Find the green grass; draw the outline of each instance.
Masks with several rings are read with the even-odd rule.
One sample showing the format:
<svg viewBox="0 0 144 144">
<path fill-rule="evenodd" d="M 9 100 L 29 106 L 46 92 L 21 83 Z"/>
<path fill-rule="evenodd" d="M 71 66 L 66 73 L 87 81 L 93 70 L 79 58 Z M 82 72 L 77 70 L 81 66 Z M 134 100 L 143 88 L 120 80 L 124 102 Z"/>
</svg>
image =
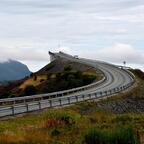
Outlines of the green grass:
<svg viewBox="0 0 144 144">
<path fill-rule="evenodd" d="M 87 134 L 86 134 L 84 138 L 84 142 L 87 144 L 139 144 L 139 142 L 136 136 L 135 136 L 133 128 L 130 126 L 124 126 L 119 128 L 108 130 L 109 129 L 103 130 L 95 128 L 90 129 Z"/>
<path fill-rule="evenodd" d="M 122 133 L 120 128 L 127 129 L 130 124 L 133 130 L 132 132 L 132 136 L 136 137 L 135 133 L 137 129 L 141 129 L 140 133 L 142 136 L 143 132 L 144 123 L 140 123 L 140 121 L 143 121 L 144 115 L 134 114 L 116 115 L 109 112 L 103 109 L 96 109 L 95 103 L 91 102 L 80 103 L 74 106 L 58 109 L 52 109 L 46 110 L 37 114 L 29 114 L 22 117 L 4 121 L 0 121 L 0 144 L 13 143 L 24 143 L 22 144 L 33 143 L 37 144 L 40 143 L 46 143 L 73 144 L 82 144 L 84 141 L 86 136 L 93 127 L 96 131 L 100 131 L 100 135 L 106 139 L 113 139 L 116 137 L 114 133 Z M 93 111 L 87 112 L 81 112 L 88 108 L 88 106 L 93 107 Z M 110 134 L 109 136 L 109 132 L 111 132 Z"/>
<path fill-rule="evenodd" d="M 144 144 L 144 114 L 129 113 L 127 114 L 114 114 L 107 110 L 106 109 L 98 108 L 96 102 L 83 102 L 67 107 L 59 109 L 48 109 L 43 111 L 36 114 L 28 114 L 22 117 L 16 117 L 18 118 L 2 121 L 0 121 L 0 144 L 94 144 L 138 144 L 139 140 L 141 144 Z M 144 88 L 144 84 L 142 82 L 140 85 L 132 90 L 114 97 L 108 99 L 108 101 L 117 100 L 127 98 L 133 98 L 140 101 L 143 97 Z"/>
</svg>

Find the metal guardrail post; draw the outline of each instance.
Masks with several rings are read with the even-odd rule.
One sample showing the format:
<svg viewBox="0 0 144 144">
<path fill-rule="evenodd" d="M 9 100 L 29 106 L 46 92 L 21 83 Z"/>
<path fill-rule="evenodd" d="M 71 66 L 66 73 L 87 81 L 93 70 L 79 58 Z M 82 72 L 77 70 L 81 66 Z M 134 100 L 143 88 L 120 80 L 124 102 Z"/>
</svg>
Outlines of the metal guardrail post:
<svg viewBox="0 0 144 144">
<path fill-rule="evenodd" d="M 41 104 L 41 102 L 38 102 L 39 107 L 40 111 L 42 109 Z"/>
<path fill-rule="evenodd" d="M 90 100 L 91 98 L 91 94 L 88 94 L 89 98 Z"/>
<path fill-rule="evenodd" d="M 63 100 L 59 99 L 60 106 L 62 106 L 62 101 Z"/>
<path fill-rule="evenodd" d="M 52 100 L 49 100 L 50 106 L 51 108 L 52 106 Z"/>
<path fill-rule="evenodd" d="M 95 98 L 97 98 L 97 93 L 93 93 L 95 94 Z"/>
<path fill-rule="evenodd" d="M 113 93 L 111 92 L 113 91 L 109 90 L 110 95 Z"/>
<path fill-rule="evenodd" d="M 27 103 L 26 105 L 26 111 L 28 112 L 29 111 L 29 107 Z"/>
<path fill-rule="evenodd" d="M 68 99 L 68 104 L 72 103 L 70 101 L 70 97 L 66 98 Z"/>
<path fill-rule="evenodd" d="M 102 96 L 102 92 L 100 92 L 101 97 Z"/>
<path fill-rule="evenodd" d="M 85 100 L 85 97 L 84 99 L 85 95 L 82 95 L 83 101 Z"/>
<path fill-rule="evenodd" d="M 105 93 L 106 97 L 108 93 L 106 90 Z"/>
<path fill-rule="evenodd" d="M 11 107 L 12 111 L 12 115 L 15 115 L 15 111 L 14 106 Z"/>
<path fill-rule="evenodd" d="M 113 91 L 113 93 L 116 93 L 116 88 L 114 88 Z"/>
<path fill-rule="evenodd" d="M 75 96 L 76 100 L 77 103 L 78 101 L 78 96 Z"/>
</svg>

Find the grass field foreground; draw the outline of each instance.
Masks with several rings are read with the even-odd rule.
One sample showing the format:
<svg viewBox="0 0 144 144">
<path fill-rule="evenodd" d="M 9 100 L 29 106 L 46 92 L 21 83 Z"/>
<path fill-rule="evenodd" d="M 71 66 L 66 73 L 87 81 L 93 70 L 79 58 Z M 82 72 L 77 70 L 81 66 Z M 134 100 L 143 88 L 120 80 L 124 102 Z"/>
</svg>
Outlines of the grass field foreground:
<svg viewBox="0 0 144 144">
<path fill-rule="evenodd" d="M 87 102 L 83 103 L 80 103 L 74 106 L 67 107 L 59 109 L 52 109 L 46 110 L 37 114 L 29 114 L 22 117 L 4 121 L 0 121 L 0 143 L 3 144 L 8 143 L 39 144 L 48 144 L 46 143 L 55 144 L 81 144 L 86 142 L 86 137 L 88 137 L 90 131 L 94 128 L 94 133 L 99 132 L 101 135 L 101 141 L 103 138 L 113 140 L 113 135 L 116 131 L 118 136 L 132 138 L 136 140 L 144 141 L 144 125 L 143 118 L 144 120 L 144 115 L 140 114 L 130 114 L 116 115 L 109 112 L 103 109 L 97 109 L 95 103 L 96 102 Z M 127 129 L 131 129 L 131 135 L 126 136 L 121 134 Z M 93 109 L 89 110 L 89 108 L 90 107 Z M 135 142 L 130 144 L 136 144 Z M 90 137 L 92 141 L 93 138 Z M 87 144 L 89 144 L 87 140 Z"/>
</svg>

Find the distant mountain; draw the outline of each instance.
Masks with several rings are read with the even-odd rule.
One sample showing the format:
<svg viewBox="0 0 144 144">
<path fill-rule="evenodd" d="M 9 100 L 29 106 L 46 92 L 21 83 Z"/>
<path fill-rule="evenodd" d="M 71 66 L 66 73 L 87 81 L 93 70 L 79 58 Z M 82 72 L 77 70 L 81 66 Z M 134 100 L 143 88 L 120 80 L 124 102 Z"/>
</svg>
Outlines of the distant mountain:
<svg viewBox="0 0 144 144">
<path fill-rule="evenodd" d="M 17 61 L 13 60 L 9 60 L 6 62 L 1 62 L 0 65 L 0 81 L 8 81 L 21 79 L 25 77 L 26 76 L 30 75 L 31 72 L 29 70 L 27 66 Z"/>
</svg>

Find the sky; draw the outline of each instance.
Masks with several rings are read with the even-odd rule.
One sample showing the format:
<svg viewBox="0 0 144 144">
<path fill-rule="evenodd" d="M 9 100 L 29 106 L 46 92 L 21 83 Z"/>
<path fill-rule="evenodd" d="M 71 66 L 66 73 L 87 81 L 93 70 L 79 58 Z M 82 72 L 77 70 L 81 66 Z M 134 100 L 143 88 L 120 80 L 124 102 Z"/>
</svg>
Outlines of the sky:
<svg viewBox="0 0 144 144">
<path fill-rule="evenodd" d="M 81 57 L 95 59 L 117 64 L 122 64 L 124 60 L 127 62 L 127 66 L 130 66 L 144 70 L 144 0 L 0 0 L 0 61 L 2 62 L 11 59 L 20 61 L 27 65 L 31 71 L 36 71 L 38 70 L 49 62 L 49 58 L 48 51 L 56 52 L 63 51 L 73 55 L 78 55 Z"/>
</svg>

